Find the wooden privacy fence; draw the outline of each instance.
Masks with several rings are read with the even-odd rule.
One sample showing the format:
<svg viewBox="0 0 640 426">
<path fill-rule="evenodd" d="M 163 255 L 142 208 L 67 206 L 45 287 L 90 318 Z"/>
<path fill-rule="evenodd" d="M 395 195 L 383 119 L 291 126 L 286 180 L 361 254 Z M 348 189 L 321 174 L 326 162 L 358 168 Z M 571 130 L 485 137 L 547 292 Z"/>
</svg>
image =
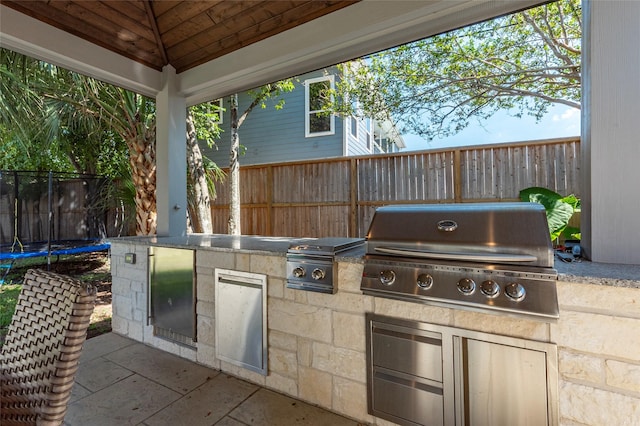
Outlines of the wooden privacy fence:
<svg viewBox="0 0 640 426">
<path fill-rule="evenodd" d="M 519 190 L 533 186 L 545 187 L 563 195 L 574 194 L 579 197 L 580 141 L 578 137 L 517 143 L 454 148 L 383 155 L 335 158 L 324 160 L 248 166 L 242 166 L 240 173 L 242 234 L 251 235 L 306 237 L 364 237 L 376 207 L 393 204 L 493 202 L 518 200 Z M 217 197 L 212 204 L 213 233 L 227 233 L 229 195 L 227 182 L 217 182 L 216 187 Z"/>
</svg>

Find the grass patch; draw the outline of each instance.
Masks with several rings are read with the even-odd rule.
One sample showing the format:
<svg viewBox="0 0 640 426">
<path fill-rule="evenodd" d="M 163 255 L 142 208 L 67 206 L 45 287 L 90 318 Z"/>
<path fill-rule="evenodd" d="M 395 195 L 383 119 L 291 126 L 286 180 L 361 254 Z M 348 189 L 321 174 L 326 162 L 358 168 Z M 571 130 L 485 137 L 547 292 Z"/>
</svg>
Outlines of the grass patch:
<svg viewBox="0 0 640 426">
<path fill-rule="evenodd" d="M 98 321 L 91 323 L 87 331 L 87 338 L 95 337 L 96 336 L 110 332 L 112 328 L 111 323 L 111 317 Z"/>
<path fill-rule="evenodd" d="M 17 284 L 4 285 L 0 286 L 0 328 L 5 328 L 9 326 L 12 318 L 21 288 L 21 285 Z"/>
<path fill-rule="evenodd" d="M 73 277 L 83 282 L 93 284 L 97 290 L 96 306 L 92 315 L 88 338 L 111 331 L 111 279 L 109 258 L 106 253 L 90 253 L 78 255 L 67 255 L 52 259 L 51 271 L 56 272 Z M 14 262 L 4 284 L 0 286 L 0 346 L 2 346 L 12 318 L 26 271 L 31 268 L 47 270 L 47 258 L 39 258 L 18 259 Z"/>
</svg>

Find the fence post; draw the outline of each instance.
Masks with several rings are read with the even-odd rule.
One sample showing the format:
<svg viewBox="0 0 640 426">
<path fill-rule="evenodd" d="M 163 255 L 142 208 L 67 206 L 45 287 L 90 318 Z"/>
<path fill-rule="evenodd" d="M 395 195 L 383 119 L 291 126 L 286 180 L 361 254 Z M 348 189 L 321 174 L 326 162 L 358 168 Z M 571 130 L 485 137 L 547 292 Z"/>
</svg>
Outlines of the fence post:
<svg viewBox="0 0 640 426">
<path fill-rule="evenodd" d="M 455 149 L 454 153 L 453 169 L 454 201 L 459 204 L 462 200 L 462 181 L 461 158 L 461 149 Z"/>
<path fill-rule="evenodd" d="M 273 206 L 273 166 L 268 164 L 267 169 L 266 189 L 267 199 L 267 208 L 266 221 L 267 219 L 266 228 L 266 234 L 273 237 L 273 214 L 272 210 Z"/>
<path fill-rule="evenodd" d="M 349 237 L 357 237 L 359 228 L 358 217 L 358 189 L 357 168 L 358 164 L 356 159 L 352 158 L 350 161 L 350 206 L 349 210 L 350 218 Z"/>
</svg>

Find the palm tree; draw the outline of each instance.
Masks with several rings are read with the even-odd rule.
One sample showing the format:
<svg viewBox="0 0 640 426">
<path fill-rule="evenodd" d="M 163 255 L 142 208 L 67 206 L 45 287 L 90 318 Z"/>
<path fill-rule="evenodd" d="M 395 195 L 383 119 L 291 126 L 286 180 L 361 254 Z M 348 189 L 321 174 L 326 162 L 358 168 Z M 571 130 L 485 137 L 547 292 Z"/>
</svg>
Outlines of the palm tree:
<svg viewBox="0 0 640 426">
<path fill-rule="evenodd" d="M 4 49 L 0 50 L 0 126 L 19 139 L 24 153 L 43 152 L 55 145 L 58 151 L 65 153 L 68 166 L 82 173 L 93 173 L 108 170 L 110 176 L 132 181 L 135 191 L 136 235 L 156 234 L 156 152 L 155 148 L 156 124 L 154 100 L 132 92 Z M 219 130 L 215 122 L 219 111 L 210 111 L 207 106 L 189 108 L 187 120 L 188 135 L 187 142 L 189 216 L 193 232 L 211 232 L 210 196 L 214 193 L 212 179 L 222 178 L 220 169 L 203 158 L 198 145 L 198 139 L 203 139 L 210 143 Z M 129 165 L 130 171 L 123 167 L 123 163 Z"/>
<path fill-rule="evenodd" d="M 71 72 L 71 77 L 73 90 L 63 91 L 53 91 L 47 95 L 48 114 L 63 122 L 94 121 L 96 126 L 102 124 L 109 128 L 125 142 L 128 149 L 131 177 L 135 187 L 136 235 L 151 235 L 156 233 L 156 195 L 155 104 L 153 100 L 130 91 Z"/>
<path fill-rule="evenodd" d="M 72 165 L 84 169 L 77 172 L 93 172 L 87 168 L 98 163 L 100 156 L 105 157 L 105 153 L 96 147 L 109 148 L 109 144 L 104 143 L 106 134 L 116 145 L 118 138 L 126 144 L 131 175 L 135 187 L 136 229 L 137 235 L 148 235 L 156 233 L 156 205 L 155 184 L 156 180 L 155 143 L 155 104 L 153 100 L 121 88 L 32 59 L 2 48 L 0 66 L 3 77 L 0 87 L 0 119 L 22 143 L 25 153 L 40 152 L 47 146 L 54 143 L 63 147 Z M 106 155 L 106 161 L 121 161 L 121 155 Z M 111 146 L 114 152 L 122 149 Z"/>
</svg>

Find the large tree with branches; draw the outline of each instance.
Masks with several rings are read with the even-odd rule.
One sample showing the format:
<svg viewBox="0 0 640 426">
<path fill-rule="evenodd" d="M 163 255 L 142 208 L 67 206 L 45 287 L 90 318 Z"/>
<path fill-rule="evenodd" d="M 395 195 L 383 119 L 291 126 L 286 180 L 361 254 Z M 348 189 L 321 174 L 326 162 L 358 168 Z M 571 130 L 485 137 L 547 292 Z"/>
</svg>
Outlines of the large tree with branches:
<svg viewBox="0 0 640 426">
<path fill-rule="evenodd" d="M 420 135 L 428 139 L 455 134 L 465 128 L 472 119 L 485 120 L 499 110 L 507 110 L 518 116 L 528 114 L 540 119 L 553 103 L 580 109 L 581 9 L 580 0 L 561 0 L 514 14 L 494 19 L 411 43 L 342 65 L 345 78 L 338 85 L 339 101 L 332 109 L 348 114 L 359 113 L 399 122 L 403 131 Z"/>
<path fill-rule="evenodd" d="M 228 233 L 232 235 L 241 235 L 240 195 L 240 176 L 239 171 L 240 142 L 239 129 L 253 110 L 259 106 L 263 109 L 267 107 L 267 101 L 270 100 L 274 102 L 274 108 L 278 110 L 282 109 L 284 105 L 284 100 L 281 95 L 294 90 L 294 79 L 287 79 L 264 85 L 252 90 L 247 91 L 251 101 L 242 112 L 240 112 L 238 99 L 238 94 L 230 95 L 229 100 L 230 115 L 231 117 L 229 179 L 229 183 L 230 211 L 228 223 Z"/>
</svg>

